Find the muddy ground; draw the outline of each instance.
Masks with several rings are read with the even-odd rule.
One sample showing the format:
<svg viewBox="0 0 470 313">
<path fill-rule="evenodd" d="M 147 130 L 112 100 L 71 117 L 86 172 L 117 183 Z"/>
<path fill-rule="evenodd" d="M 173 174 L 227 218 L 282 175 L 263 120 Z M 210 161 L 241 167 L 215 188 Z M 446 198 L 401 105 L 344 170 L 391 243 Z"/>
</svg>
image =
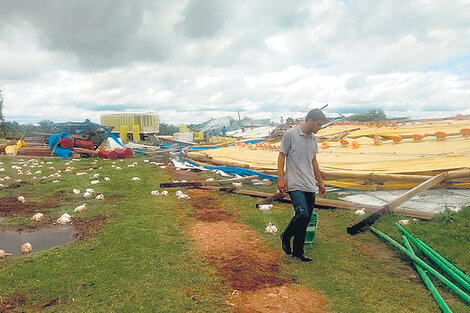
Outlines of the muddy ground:
<svg viewBox="0 0 470 313">
<path fill-rule="evenodd" d="M 189 232 L 196 245 L 199 254 L 217 269 L 223 278 L 223 282 L 231 292 L 227 296 L 226 304 L 235 312 L 269 312 L 273 313 L 282 312 L 327 312 L 327 298 L 322 294 L 298 284 L 293 278 L 280 275 L 280 268 L 283 258 L 287 257 L 280 251 L 272 248 L 260 238 L 256 231 L 243 224 L 237 222 L 235 214 L 225 209 L 216 192 L 199 189 L 192 189 L 187 191 L 191 197 L 190 202 L 194 210 L 193 217 L 198 221 L 191 225 Z M 198 177 L 193 173 L 185 171 L 172 171 L 175 180 L 194 180 Z"/>
</svg>

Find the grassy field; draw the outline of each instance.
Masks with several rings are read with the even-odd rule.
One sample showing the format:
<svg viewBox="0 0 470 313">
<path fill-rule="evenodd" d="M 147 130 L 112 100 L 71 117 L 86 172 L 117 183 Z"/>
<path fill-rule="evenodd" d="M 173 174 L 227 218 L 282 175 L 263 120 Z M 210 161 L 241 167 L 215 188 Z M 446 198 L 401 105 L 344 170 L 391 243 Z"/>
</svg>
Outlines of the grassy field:
<svg viewBox="0 0 470 313">
<path fill-rule="evenodd" d="M 176 199 L 171 191 L 169 197 L 151 196 L 150 191 L 158 188 L 159 182 L 173 180 L 167 171 L 143 162 L 140 158 L 115 163 L 123 169 L 111 168 L 112 161 L 87 159 L 69 164 L 77 169 L 74 173 L 63 173 L 59 183 L 52 183 L 52 178 L 41 182 L 24 176 L 20 178 L 32 182 L 15 189 L 0 190 L 0 197 L 24 195 L 28 201 L 39 202 L 56 199 L 60 202 L 59 206 L 43 209 L 47 223 L 52 223 L 64 212 L 71 213 L 75 207 L 84 202 L 82 197 L 72 194 L 73 187 L 82 190 L 90 187 L 105 195 L 105 201 L 88 200 L 88 212 L 77 214 L 83 219 L 103 218 L 107 222 L 92 237 L 49 250 L 0 260 L 0 302 L 14 304 L 17 311 L 35 312 L 39 309 L 52 312 L 183 312 L 225 312 L 230 310 L 225 301 L 229 290 L 216 270 L 197 255 L 187 234 L 187 227 L 193 222 L 192 209 L 185 201 Z M 351 211 L 335 210 L 318 210 L 319 218 L 318 232 L 313 245 L 307 248 L 307 254 L 315 259 L 313 263 L 303 264 L 286 256 L 282 264 L 282 273 L 326 295 L 333 312 L 440 312 L 410 263 L 392 247 L 367 232 L 352 237 L 346 234 L 345 227 L 358 218 Z M 462 212 L 443 215 L 432 222 L 412 222 L 408 229 L 458 265 L 463 270 L 470 273 L 470 208 L 465 208 Z M 258 199 L 237 195 L 219 195 L 225 207 L 236 214 L 238 221 L 248 225 L 259 232 L 259 236 L 280 253 L 279 236 L 263 233 L 268 222 L 273 222 L 282 232 L 292 215 L 291 205 L 276 204 L 271 211 L 262 212 L 253 207 Z M 403 217 L 387 215 L 375 225 L 398 240 L 401 236 L 393 224 Z M 28 215 L 0 220 L 0 228 L 28 227 L 31 223 Z M 450 293 L 444 291 L 444 295 L 454 312 L 470 312 L 469 307 Z M 66 167 L 65 161 L 55 159 L 43 165 L 41 175 L 48 175 Z M 8 175 L 16 179 L 16 172 L 10 168 L 18 159 L 2 157 L 4 170 L 0 177 Z M 94 173 L 100 173 L 99 184 L 91 186 L 90 182 Z M 75 176 L 76 172 L 86 171 L 87 175 Z M 274 190 L 275 186 L 263 187 L 265 191 Z M 134 161 L 139 162 L 136 167 L 127 167 Z M 111 182 L 104 182 L 103 176 L 111 177 Z M 141 181 L 131 181 L 132 177 L 140 177 Z"/>
</svg>

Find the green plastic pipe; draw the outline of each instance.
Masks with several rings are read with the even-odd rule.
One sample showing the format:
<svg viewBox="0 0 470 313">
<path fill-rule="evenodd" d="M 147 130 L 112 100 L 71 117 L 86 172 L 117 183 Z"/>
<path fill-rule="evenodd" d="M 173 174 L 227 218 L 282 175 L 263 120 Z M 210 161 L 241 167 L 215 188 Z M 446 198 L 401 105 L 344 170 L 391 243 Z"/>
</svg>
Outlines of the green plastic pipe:
<svg viewBox="0 0 470 313">
<path fill-rule="evenodd" d="M 470 284 L 470 278 L 458 268 L 447 260 L 432 248 L 421 240 L 422 239 L 416 238 L 420 243 L 438 258 L 450 268 L 460 276 L 466 281 Z"/>
<path fill-rule="evenodd" d="M 470 293 L 470 284 L 465 281 L 462 277 L 453 271 L 444 263 L 427 249 L 402 226 L 398 224 L 395 224 L 398 228 L 408 239 L 412 242 L 429 258 L 436 264 L 446 273 L 450 276 L 456 281 L 466 290 Z"/>
<path fill-rule="evenodd" d="M 427 274 L 426 273 L 421 266 L 414 262 L 414 264 L 420 276 L 428 289 L 441 309 L 443 313 L 452 313 L 451 309 L 450 309 L 445 301 L 440 294 L 438 290 L 437 290 Z M 411 245 L 406 236 L 402 235 L 402 236 L 405 246 L 410 253 L 416 256 L 411 246 Z"/>
<path fill-rule="evenodd" d="M 374 227 L 370 227 L 371 231 L 380 237 L 384 239 L 394 246 L 409 257 L 415 262 L 446 285 L 466 302 L 470 305 L 470 296 L 454 284 L 441 274 L 417 256 L 412 254 L 405 248 L 393 239 L 384 233 L 380 231 Z"/>
</svg>

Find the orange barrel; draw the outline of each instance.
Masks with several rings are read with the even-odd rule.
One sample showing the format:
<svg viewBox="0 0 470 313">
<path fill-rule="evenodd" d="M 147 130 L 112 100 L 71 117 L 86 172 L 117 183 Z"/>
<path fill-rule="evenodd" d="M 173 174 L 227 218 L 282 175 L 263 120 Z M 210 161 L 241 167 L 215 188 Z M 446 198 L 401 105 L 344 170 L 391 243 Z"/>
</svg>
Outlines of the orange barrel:
<svg viewBox="0 0 470 313">
<path fill-rule="evenodd" d="M 94 142 L 91 140 L 75 139 L 74 146 L 77 147 L 92 150 L 94 149 Z"/>
<path fill-rule="evenodd" d="M 111 159 L 116 159 L 118 156 L 116 152 L 112 150 L 104 149 L 99 149 L 98 152 L 98 156 L 102 158 Z"/>
<path fill-rule="evenodd" d="M 63 138 L 59 138 L 58 145 L 60 145 L 62 148 L 67 149 L 71 148 L 75 145 L 74 144 L 73 138 L 69 137 L 61 137 Z"/>
<path fill-rule="evenodd" d="M 116 148 L 112 150 L 117 154 L 118 159 L 119 158 L 131 158 L 133 155 L 133 153 L 131 149 L 129 148 Z"/>
</svg>

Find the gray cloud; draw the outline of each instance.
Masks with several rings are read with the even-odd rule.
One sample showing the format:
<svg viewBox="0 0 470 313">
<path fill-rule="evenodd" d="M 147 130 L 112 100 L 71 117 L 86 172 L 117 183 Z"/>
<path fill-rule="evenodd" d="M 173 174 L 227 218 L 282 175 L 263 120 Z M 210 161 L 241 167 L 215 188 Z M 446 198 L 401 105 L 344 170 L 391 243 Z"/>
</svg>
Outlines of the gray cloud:
<svg viewBox="0 0 470 313">
<path fill-rule="evenodd" d="M 468 54 L 470 50 L 470 4 L 464 1 L 398 2 L 387 0 L 378 3 L 371 0 L 345 2 L 332 0 L 286 2 L 279 0 L 240 1 L 192 0 L 162 1 L 140 0 L 134 1 L 112 0 L 14 1 L 0 0 L 0 88 L 4 89 L 6 99 L 4 112 L 8 118 L 21 116 L 25 111 L 31 119 L 51 118 L 59 120 L 92 118 L 97 119 L 101 113 L 125 110 L 158 111 L 167 121 L 184 122 L 198 122 L 208 118 L 235 114 L 239 110 L 250 116 L 270 117 L 274 119 L 291 114 L 304 114 L 308 109 L 329 103 L 328 112 L 351 113 L 378 106 L 386 110 L 410 115 L 429 114 L 446 110 L 467 111 L 470 86 Z"/>
<path fill-rule="evenodd" d="M 183 13 L 183 20 L 175 27 L 181 28 L 185 35 L 196 38 L 212 37 L 219 32 L 229 17 L 229 13 L 228 2 L 224 2 L 215 0 L 192 0 L 194 1 L 189 1 Z"/>
</svg>

